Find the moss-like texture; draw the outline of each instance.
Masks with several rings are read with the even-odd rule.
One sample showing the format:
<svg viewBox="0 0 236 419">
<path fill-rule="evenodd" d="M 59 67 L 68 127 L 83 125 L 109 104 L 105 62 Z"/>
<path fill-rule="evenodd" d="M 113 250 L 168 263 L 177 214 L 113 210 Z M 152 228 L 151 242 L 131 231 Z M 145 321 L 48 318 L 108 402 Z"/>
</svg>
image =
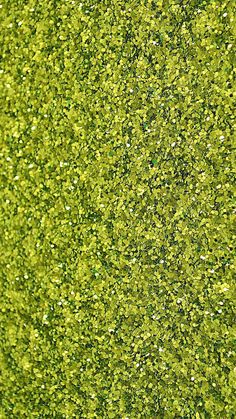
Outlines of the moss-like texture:
<svg viewBox="0 0 236 419">
<path fill-rule="evenodd" d="M 1 66 L 0 229 L 1 391 L 0 418 L 107 418 L 122 419 L 155 418 L 234 418 L 236 413 L 235 322 L 235 237 L 235 130 L 235 1 L 139 0 L 70 1 L 62 0 L 5 0 L 1 5 Z"/>
</svg>

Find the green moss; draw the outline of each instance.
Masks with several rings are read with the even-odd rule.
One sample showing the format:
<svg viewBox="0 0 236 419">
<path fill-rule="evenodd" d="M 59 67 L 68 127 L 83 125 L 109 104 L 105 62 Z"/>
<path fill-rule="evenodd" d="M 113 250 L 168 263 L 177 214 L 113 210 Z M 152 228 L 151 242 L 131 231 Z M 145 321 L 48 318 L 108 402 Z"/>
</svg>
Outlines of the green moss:
<svg viewBox="0 0 236 419">
<path fill-rule="evenodd" d="M 1 392 L 0 418 L 223 418 L 233 418 L 235 414 L 235 271 L 235 136 L 235 57 L 235 6 L 233 1 L 106 1 L 10 1 L 1 3 L 1 33 L 2 57 L 0 73 L 1 92 L 0 187 L 0 250 Z"/>
</svg>

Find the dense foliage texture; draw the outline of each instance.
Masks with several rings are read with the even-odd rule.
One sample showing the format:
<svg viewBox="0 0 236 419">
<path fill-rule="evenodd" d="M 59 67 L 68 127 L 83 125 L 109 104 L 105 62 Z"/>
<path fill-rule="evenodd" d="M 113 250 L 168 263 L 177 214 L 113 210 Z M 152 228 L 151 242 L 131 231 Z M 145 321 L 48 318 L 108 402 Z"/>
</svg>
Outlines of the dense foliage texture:
<svg viewBox="0 0 236 419">
<path fill-rule="evenodd" d="M 0 71 L 1 82 L 0 217 L 0 255 L 1 391 L 0 418 L 113 418 L 122 419 L 155 418 L 233 418 L 236 411 L 235 266 L 234 231 L 235 212 L 235 116 L 235 1 L 169 0 L 88 0 L 84 2 L 60 0 L 4 0 L 0 7 L 2 56 Z"/>
</svg>

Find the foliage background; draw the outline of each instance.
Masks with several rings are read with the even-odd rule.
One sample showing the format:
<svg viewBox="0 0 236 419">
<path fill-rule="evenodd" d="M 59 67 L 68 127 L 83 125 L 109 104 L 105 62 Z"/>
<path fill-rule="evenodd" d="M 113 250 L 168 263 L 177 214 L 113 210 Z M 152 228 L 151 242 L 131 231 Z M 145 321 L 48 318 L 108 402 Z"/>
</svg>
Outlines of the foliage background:
<svg viewBox="0 0 236 419">
<path fill-rule="evenodd" d="M 1 393 L 0 418 L 233 418 L 236 410 L 235 397 L 236 378 L 235 357 L 235 217 L 235 5 L 234 1 L 200 0 L 139 0 L 69 1 L 3 0 L 0 7 L 2 53 L 0 74 L 1 92 L 0 209 L 1 337 Z"/>
</svg>

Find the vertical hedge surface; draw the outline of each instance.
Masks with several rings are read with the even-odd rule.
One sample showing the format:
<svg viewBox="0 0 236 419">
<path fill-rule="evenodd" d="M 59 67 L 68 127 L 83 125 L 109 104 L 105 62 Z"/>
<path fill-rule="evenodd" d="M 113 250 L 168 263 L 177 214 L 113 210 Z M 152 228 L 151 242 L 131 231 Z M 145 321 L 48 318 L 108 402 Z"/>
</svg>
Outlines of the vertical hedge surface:
<svg viewBox="0 0 236 419">
<path fill-rule="evenodd" d="M 60 0 L 2 0 L 0 7 L 1 24 L 0 111 L 1 136 L 0 141 L 0 261 L 1 391 L 0 418 L 108 418 L 121 419 L 154 418 L 234 418 L 236 408 L 235 247 L 235 71 L 235 1 L 201 0 L 87 0 L 83 2 Z"/>
</svg>

